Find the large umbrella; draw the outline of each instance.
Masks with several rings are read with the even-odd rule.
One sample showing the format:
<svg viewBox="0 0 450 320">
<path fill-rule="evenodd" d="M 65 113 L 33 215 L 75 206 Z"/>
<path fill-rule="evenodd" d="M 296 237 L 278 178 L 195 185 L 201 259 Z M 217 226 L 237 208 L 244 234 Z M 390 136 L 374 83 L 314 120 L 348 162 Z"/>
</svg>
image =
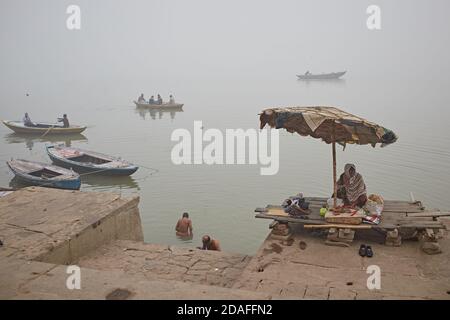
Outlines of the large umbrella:
<svg viewBox="0 0 450 320">
<path fill-rule="evenodd" d="M 374 147 L 379 143 L 383 146 L 393 143 L 397 140 L 396 134 L 392 131 L 362 118 L 351 114 L 334 107 L 328 107 L 319 106 L 315 107 L 296 107 L 274 108 L 265 109 L 260 115 L 260 128 L 262 129 L 267 123 L 270 127 L 278 129 L 283 128 L 290 132 L 296 132 L 303 136 L 309 136 L 321 139 L 328 144 L 332 143 L 333 169 L 334 207 L 336 207 L 337 195 L 336 156 L 336 143 L 345 146 L 347 144 L 358 144 L 362 145 L 369 144 Z"/>
</svg>

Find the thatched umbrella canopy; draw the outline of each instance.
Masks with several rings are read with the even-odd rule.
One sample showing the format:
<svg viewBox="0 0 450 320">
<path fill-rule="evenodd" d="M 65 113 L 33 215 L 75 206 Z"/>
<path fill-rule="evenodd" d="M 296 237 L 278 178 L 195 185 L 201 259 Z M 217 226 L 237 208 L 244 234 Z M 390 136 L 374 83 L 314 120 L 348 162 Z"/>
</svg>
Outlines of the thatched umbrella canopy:
<svg viewBox="0 0 450 320">
<path fill-rule="evenodd" d="M 264 128 L 266 124 L 273 128 L 283 128 L 290 132 L 296 132 L 303 136 L 309 136 L 321 139 L 328 144 L 332 143 L 333 163 L 333 180 L 335 200 L 334 203 L 336 204 L 337 187 L 336 182 L 336 142 L 342 145 L 351 144 L 358 144 L 362 145 L 369 144 L 374 147 L 379 143 L 383 146 L 393 143 L 397 140 L 397 135 L 392 131 L 362 118 L 351 114 L 334 107 L 326 107 L 318 106 L 316 107 L 295 107 L 275 108 L 265 109 L 260 115 L 260 129 Z"/>
</svg>

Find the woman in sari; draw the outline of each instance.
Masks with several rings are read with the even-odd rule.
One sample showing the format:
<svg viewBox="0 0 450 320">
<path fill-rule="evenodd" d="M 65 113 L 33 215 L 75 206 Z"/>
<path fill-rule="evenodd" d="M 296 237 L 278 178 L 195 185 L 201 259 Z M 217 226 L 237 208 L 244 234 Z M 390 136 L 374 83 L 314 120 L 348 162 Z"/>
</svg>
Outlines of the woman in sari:
<svg viewBox="0 0 450 320">
<path fill-rule="evenodd" d="M 345 205 L 349 205 L 354 206 L 363 207 L 367 201 L 366 185 L 365 184 L 362 175 L 357 172 L 355 165 L 351 164 L 346 164 L 344 169 L 344 173 L 340 177 L 337 183 L 337 197 L 343 200 Z"/>
</svg>

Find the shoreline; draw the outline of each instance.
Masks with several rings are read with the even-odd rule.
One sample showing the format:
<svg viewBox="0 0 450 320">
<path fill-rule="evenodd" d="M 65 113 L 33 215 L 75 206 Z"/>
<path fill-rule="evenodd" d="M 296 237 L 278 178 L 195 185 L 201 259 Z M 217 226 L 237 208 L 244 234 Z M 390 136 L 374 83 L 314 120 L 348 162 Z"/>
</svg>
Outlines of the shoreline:
<svg viewBox="0 0 450 320">
<path fill-rule="evenodd" d="M 414 242 L 406 242 L 400 247 L 385 247 L 373 235 L 367 240 L 361 235 L 347 248 L 330 247 L 323 244 L 323 237 L 292 225 L 293 233 L 290 241 L 277 238 L 270 232 L 256 253 L 252 256 L 227 252 L 205 251 L 187 247 L 144 243 L 138 206 L 140 197 L 100 192 L 67 191 L 34 187 L 28 187 L 0 197 L 0 238 L 4 244 L 0 248 L 0 299 L 187 299 L 327 299 L 450 299 L 450 268 L 447 263 L 450 258 L 450 240 L 447 230 L 440 242 L 444 253 L 430 256 L 422 252 Z M 367 268 L 371 264 L 379 264 L 382 274 L 382 290 L 368 290 L 366 286 Z M 66 285 L 68 264 L 80 266 L 81 289 L 70 290 Z M 369 241 L 373 244 L 375 255 L 372 259 L 358 257 L 357 251 L 360 241 Z M 442 219 L 449 228 L 449 219 Z"/>
</svg>

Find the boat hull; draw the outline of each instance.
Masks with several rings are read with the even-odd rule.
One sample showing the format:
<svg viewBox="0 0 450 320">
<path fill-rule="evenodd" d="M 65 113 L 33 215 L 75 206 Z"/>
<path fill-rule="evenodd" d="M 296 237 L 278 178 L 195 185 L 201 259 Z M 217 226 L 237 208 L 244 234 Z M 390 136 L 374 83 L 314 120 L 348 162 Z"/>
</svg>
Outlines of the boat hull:
<svg viewBox="0 0 450 320">
<path fill-rule="evenodd" d="M 73 161 L 59 156 L 53 153 L 52 150 L 53 146 L 47 146 L 47 153 L 50 158 L 54 164 L 66 168 L 71 169 L 79 173 L 84 174 L 92 174 L 106 176 L 128 176 L 133 174 L 138 170 L 138 166 L 132 166 L 121 168 L 107 168 L 95 165 Z"/>
<path fill-rule="evenodd" d="M 136 107 L 140 108 L 159 109 L 180 109 L 182 108 L 184 104 L 178 103 L 170 103 L 156 104 L 142 103 L 134 101 Z"/>
<path fill-rule="evenodd" d="M 56 125 L 51 125 L 48 127 L 30 127 L 24 126 L 22 122 L 16 121 L 8 121 L 3 121 L 4 125 L 12 130 L 17 133 L 24 134 L 47 135 L 66 134 L 79 134 L 87 128 L 84 126 L 73 126 L 66 128 Z M 48 126 L 47 124 L 44 125 Z"/>
<path fill-rule="evenodd" d="M 345 70 L 344 72 L 340 72 L 324 74 L 317 74 L 301 75 L 297 75 L 298 79 L 301 80 L 325 80 L 338 79 L 343 76 L 346 72 Z"/>
<path fill-rule="evenodd" d="M 63 189 L 74 190 L 79 190 L 81 186 L 81 179 L 79 175 L 70 172 L 66 173 L 74 177 L 69 178 L 65 178 L 59 179 L 58 178 L 46 179 L 40 177 L 34 176 L 25 172 L 21 172 L 13 163 L 13 161 L 8 161 L 7 163 L 12 172 L 14 173 L 16 181 L 22 184 L 27 185 L 39 186 L 43 187 Z M 51 169 L 56 167 L 55 166 L 42 164 L 42 168 L 47 167 Z M 62 171 L 67 171 L 66 169 L 60 168 L 56 168 Z"/>
</svg>

